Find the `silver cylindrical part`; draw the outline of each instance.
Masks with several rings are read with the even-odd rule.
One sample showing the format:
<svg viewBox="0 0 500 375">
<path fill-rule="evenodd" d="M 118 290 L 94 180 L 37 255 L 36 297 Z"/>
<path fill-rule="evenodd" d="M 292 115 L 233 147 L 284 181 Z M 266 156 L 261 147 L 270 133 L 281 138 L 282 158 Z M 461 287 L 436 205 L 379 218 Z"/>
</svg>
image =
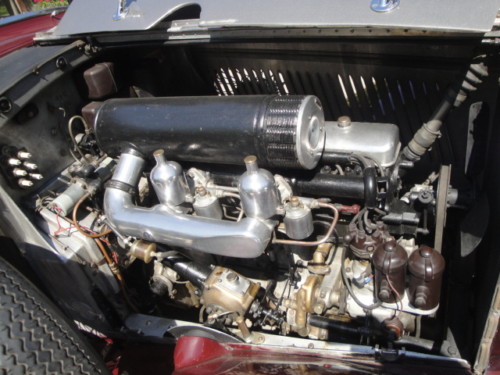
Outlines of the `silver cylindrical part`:
<svg viewBox="0 0 500 375">
<path fill-rule="evenodd" d="M 314 231 L 312 214 L 310 208 L 302 204 L 296 197 L 292 197 L 291 201 L 285 205 L 285 215 L 284 219 L 285 229 L 287 236 L 296 240 L 301 240 L 310 236 Z"/>
<path fill-rule="evenodd" d="M 163 150 L 155 150 L 153 154 L 157 164 L 152 170 L 150 176 L 151 181 L 160 203 L 170 206 L 175 206 L 184 203 L 189 190 L 182 168 L 177 162 L 171 161 L 166 161 Z"/>
<path fill-rule="evenodd" d="M 202 189 L 198 189 L 193 203 L 193 207 L 197 215 L 203 217 L 207 217 L 217 219 L 222 219 L 223 215 L 220 203 L 217 197 L 211 194 L 205 189 L 201 188 Z"/>
<path fill-rule="evenodd" d="M 122 152 L 128 148 L 133 148 L 145 155 L 149 155 L 159 148 L 164 148 L 168 158 L 183 161 L 223 164 L 238 164 L 247 155 L 258 155 L 260 164 L 269 167 L 314 169 L 320 160 L 325 144 L 324 116 L 321 104 L 317 97 L 309 95 L 235 95 L 229 96 L 162 97 L 111 99 L 101 104 L 95 118 L 94 131 L 99 145 L 107 154 L 112 155 Z"/>
<path fill-rule="evenodd" d="M 140 177 L 145 162 L 143 158 L 139 156 L 134 153 L 122 153 L 113 175 L 113 180 L 135 187 Z"/>
<path fill-rule="evenodd" d="M 67 216 L 71 212 L 76 203 L 87 193 L 84 187 L 80 182 L 76 182 L 71 184 L 68 188 L 52 201 L 51 206 L 55 208 L 60 211 L 63 216 Z"/>
<path fill-rule="evenodd" d="M 264 169 L 260 169 L 257 164 L 257 158 L 252 155 L 246 157 L 244 160 L 247 170 L 240 178 L 238 187 L 240 194 L 242 207 L 247 217 L 263 219 L 267 219 L 275 215 L 278 207 L 280 203 L 279 194 L 273 175 L 268 171 Z"/>
<path fill-rule="evenodd" d="M 122 235 L 135 237 L 152 242 L 156 242 L 219 255 L 243 258 L 255 258 L 262 254 L 270 241 L 273 230 L 273 223 L 251 218 L 245 218 L 238 222 L 223 221 L 210 218 L 198 217 L 176 213 L 165 205 L 161 204 L 150 208 L 139 207 L 134 204 L 131 191 L 115 185 L 109 185 L 105 192 L 104 201 L 104 210 L 110 227 Z M 127 169 L 136 165 L 135 159 L 121 157 L 117 170 Z M 137 180 L 128 182 L 129 185 L 136 186 L 140 176 L 140 172 L 135 174 Z M 112 180 L 117 180 L 114 175 Z M 127 165 L 130 161 L 131 165 Z"/>
</svg>

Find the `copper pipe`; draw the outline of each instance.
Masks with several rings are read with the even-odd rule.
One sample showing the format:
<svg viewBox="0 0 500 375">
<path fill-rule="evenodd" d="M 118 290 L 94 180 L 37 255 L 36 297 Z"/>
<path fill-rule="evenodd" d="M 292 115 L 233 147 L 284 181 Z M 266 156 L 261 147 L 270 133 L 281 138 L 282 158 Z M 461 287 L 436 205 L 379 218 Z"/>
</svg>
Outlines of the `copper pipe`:
<svg viewBox="0 0 500 375">
<path fill-rule="evenodd" d="M 134 312 L 139 313 L 140 311 L 130 299 L 126 291 L 125 282 L 121 273 L 117 265 L 112 259 L 106 250 L 101 240 L 95 238 L 94 240 L 116 278 L 119 284 L 121 293 L 126 302 Z"/>
<path fill-rule="evenodd" d="M 91 234 L 84 231 L 79 224 L 77 218 L 77 212 L 82 202 L 86 200 L 89 196 L 89 194 L 85 194 L 75 205 L 72 212 L 72 220 L 75 227 L 81 234 L 87 237 L 92 238 L 99 238 L 107 235 L 113 232 L 111 229 L 100 233 Z"/>
</svg>

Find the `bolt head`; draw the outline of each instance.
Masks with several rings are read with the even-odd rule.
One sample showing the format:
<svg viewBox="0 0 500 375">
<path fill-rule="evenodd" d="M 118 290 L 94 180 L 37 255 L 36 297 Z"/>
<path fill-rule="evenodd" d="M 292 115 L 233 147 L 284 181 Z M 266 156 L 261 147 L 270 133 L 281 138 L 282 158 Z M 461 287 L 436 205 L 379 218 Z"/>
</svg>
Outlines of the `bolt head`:
<svg viewBox="0 0 500 375">
<path fill-rule="evenodd" d="M 197 188 L 196 186 L 196 193 L 200 196 L 205 196 L 207 193 L 206 189 L 202 186 L 198 186 Z"/>
<path fill-rule="evenodd" d="M 291 206 L 294 207 L 298 207 L 300 203 L 300 199 L 296 196 L 292 196 L 290 199 Z"/>
<path fill-rule="evenodd" d="M 340 116 L 337 121 L 340 128 L 346 128 L 350 126 L 351 124 L 351 120 L 349 116 Z"/>
<path fill-rule="evenodd" d="M 325 307 L 325 303 L 323 301 L 319 301 L 319 302 L 315 304 L 313 309 L 316 314 L 318 314 L 318 315 L 323 313 Z"/>
<path fill-rule="evenodd" d="M 447 350 L 450 355 L 457 355 L 458 353 L 458 351 L 456 347 L 452 346 L 449 346 Z"/>
<path fill-rule="evenodd" d="M 66 59 L 63 57 L 59 57 L 56 61 L 56 67 L 61 70 L 64 70 L 67 66 L 68 65 Z"/>
<path fill-rule="evenodd" d="M 256 339 L 256 341 L 255 339 L 256 344 L 260 344 L 264 343 L 265 339 L 264 337 L 259 335 Z"/>
<path fill-rule="evenodd" d="M 0 113 L 7 113 L 11 111 L 12 109 L 12 104 L 10 100 L 8 98 L 4 97 L 0 97 Z"/>
<path fill-rule="evenodd" d="M 331 172 L 332 170 L 332 168 L 330 166 L 326 165 L 321 168 L 321 173 L 322 173 L 326 174 Z"/>
</svg>

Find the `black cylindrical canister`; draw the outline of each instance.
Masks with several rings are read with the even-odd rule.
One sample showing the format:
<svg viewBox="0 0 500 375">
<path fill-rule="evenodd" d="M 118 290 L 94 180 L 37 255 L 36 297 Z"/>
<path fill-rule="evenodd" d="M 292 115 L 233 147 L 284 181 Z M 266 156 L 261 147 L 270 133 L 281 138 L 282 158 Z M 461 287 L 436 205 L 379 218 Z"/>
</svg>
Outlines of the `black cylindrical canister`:
<svg viewBox="0 0 500 375">
<path fill-rule="evenodd" d="M 373 253 L 372 259 L 375 270 L 375 276 L 376 290 L 378 294 L 378 298 L 383 302 L 392 303 L 396 302 L 404 296 L 406 272 L 406 266 L 408 258 L 406 251 L 394 241 L 389 241 L 378 246 Z"/>
<path fill-rule="evenodd" d="M 97 112 L 94 124 L 95 133 L 100 147 L 111 156 L 119 155 L 123 150 L 132 148 L 148 157 L 155 149 L 164 149 L 167 159 L 224 164 L 241 164 L 244 157 L 248 155 L 256 155 L 261 165 L 273 167 L 283 167 L 313 169 L 321 158 L 325 141 L 324 115 L 319 99 L 314 96 L 234 96 L 228 97 L 207 96 L 203 97 L 176 97 L 111 99 L 104 102 Z"/>
<path fill-rule="evenodd" d="M 410 277 L 408 294 L 411 305 L 419 309 L 428 310 L 435 308 L 439 303 L 442 277 L 445 267 L 445 261 L 441 254 L 435 250 L 429 247 L 424 245 L 412 253 L 409 259 L 408 266 Z"/>
</svg>

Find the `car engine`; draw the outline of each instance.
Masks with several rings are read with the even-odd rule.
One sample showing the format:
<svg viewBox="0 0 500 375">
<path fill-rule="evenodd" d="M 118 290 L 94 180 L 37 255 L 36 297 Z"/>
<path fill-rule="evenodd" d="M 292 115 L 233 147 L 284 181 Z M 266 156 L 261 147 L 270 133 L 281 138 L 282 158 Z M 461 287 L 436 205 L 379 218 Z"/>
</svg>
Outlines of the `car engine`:
<svg viewBox="0 0 500 375">
<path fill-rule="evenodd" d="M 78 115 L 70 119 L 69 128 L 76 159 L 47 190 L 39 195 L 36 218 L 59 250 L 71 251 L 100 270 L 95 281 L 100 290 L 116 288 L 116 280 L 128 307 L 139 312 L 145 301 L 127 295 L 123 274 L 140 263 L 147 265 L 141 281 L 153 300 L 198 311 L 198 322 L 220 329 L 249 342 L 258 343 L 263 332 L 327 340 L 330 332 L 385 342 L 410 340 L 420 327 L 422 317 L 433 317 L 438 309 L 445 261 L 440 251 L 441 243 L 419 242 L 419 235 L 429 234 L 429 222 L 442 227 L 442 211 L 455 202 L 457 193 L 449 185 L 449 170 L 429 171 L 429 178 L 403 192 L 401 180 L 439 134 L 439 118 L 426 123 L 402 151 L 398 127 L 392 124 L 354 122 L 345 115 L 334 121 L 325 121 L 321 102 L 313 95 L 257 95 L 249 96 L 224 96 L 112 98 L 82 110 L 92 122 Z M 29 157 L 20 150 L 12 161 Z M 29 180 L 19 178 L 19 186 Z M 12 170 L 21 176 L 18 167 Z"/>
</svg>

